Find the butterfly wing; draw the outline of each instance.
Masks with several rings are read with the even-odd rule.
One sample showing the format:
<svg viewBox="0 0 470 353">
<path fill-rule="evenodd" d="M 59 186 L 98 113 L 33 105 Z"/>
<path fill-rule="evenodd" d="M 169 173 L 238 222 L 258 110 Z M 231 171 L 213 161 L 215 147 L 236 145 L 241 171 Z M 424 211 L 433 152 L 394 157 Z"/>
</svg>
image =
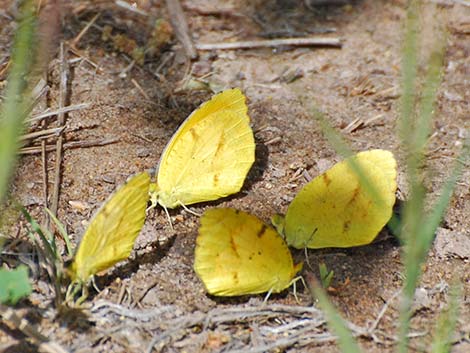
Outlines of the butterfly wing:
<svg viewBox="0 0 470 353">
<path fill-rule="evenodd" d="M 352 247 L 370 243 L 390 219 L 395 200 L 396 182 L 397 175 L 396 162 L 391 152 L 383 150 L 372 150 L 359 153 L 353 157 L 375 192 L 376 196 L 361 185 L 361 180 L 353 170 L 347 160 L 338 163 L 329 170 L 311 181 L 300 191 L 289 206 L 285 219 L 285 234 L 287 243 L 292 246 L 298 248 Z"/>
<path fill-rule="evenodd" d="M 163 152 L 158 165 L 158 170 L 163 165 L 168 164 L 167 159 L 170 151 L 174 150 L 174 144 L 178 141 L 179 137 L 185 135 L 192 128 L 202 120 L 203 120 L 208 116 L 214 113 L 227 110 L 237 113 L 249 124 L 249 117 L 247 114 L 248 109 L 245 102 L 245 97 L 239 88 L 232 89 L 226 90 L 214 96 L 208 101 L 203 103 L 193 112 L 190 115 L 181 125 L 168 143 Z"/>
<path fill-rule="evenodd" d="M 196 244 L 194 269 L 210 294 L 221 296 L 233 296 L 266 292 L 271 290 L 275 293 L 282 291 L 290 285 L 293 278 L 300 269 L 302 265 L 294 266 L 290 252 L 285 242 L 272 228 L 267 226 L 256 217 L 240 211 L 227 208 L 207 210 L 201 218 L 201 224 Z"/>
<path fill-rule="evenodd" d="M 173 137 L 165 151 L 160 162 L 157 183 L 157 201 L 164 207 L 173 208 L 182 204 L 187 205 L 200 202 L 214 200 L 238 192 L 242 187 L 247 174 L 255 159 L 255 144 L 253 134 L 247 116 L 240 107 L 239 90 L 230 90 L 230 99 L 236 99 L 235 109 L 224 100 L 223 104 L 218 101 L 225 97 L 224 93 L 217 96 L 193 113 Z"/>
<path fill-rule="evenodd" d="M 147 171 L 132 177 L 113 194 L 94 216 L 83 236 L 71 267 L 72 271 L 72 280 L 78 280 L 85 283 L 93 275 L 110 267 L 116 263 L 125 259 L 130 255 L 135 240 L 145 222 L 145 214 L 148 198 L 148 192 L 150 181 L 150 175 Z"/>
</svg>

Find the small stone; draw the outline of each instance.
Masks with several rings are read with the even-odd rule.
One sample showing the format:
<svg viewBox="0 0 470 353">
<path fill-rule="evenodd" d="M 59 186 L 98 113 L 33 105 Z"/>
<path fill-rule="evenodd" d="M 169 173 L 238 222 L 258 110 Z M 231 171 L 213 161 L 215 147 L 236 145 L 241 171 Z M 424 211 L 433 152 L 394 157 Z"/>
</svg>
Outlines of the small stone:
<svg viewBox="0 0 470 353">
<path fill-rule="evenodd" d="M 148 157 L 150 154 L 148 149 L 146 148 L 139 148 L 137 151 L 137 156 L 141 158 L 146 157 Z"/>
<path fill-rule="evenodd" d="M 322 174 L 332 167 L 334 164 L 333 160 L 322 158 L 318 160 L 317 159 L 316 166 L 319 174 Z"/>
<path fill-rule="evenodd" d="M 87 202 L 81 201 L 77 201 L 72 200 L 68 201 L 69 205 L 74 209 L 80 212 L 80 213 L 84 213 L 88 211 L 91 207 Z"/>
<path fill-rule="evenodd" d="M 464 259 L 470 259 L 470 236 L 464 233 L 458 232 L 443 228 L 438 228 L 436 232 L 436 237 L 434 243 L 434 250 L 439 258 L 443 259 L 447 257 L 454 257 Z"/>
<path fill-rule="evenodd" d="M 280 178 L 285 176 L 286 175 L 286 171 L 283 169 L 273 168 L 272 176 L 276 178 Z"/>
</svg>

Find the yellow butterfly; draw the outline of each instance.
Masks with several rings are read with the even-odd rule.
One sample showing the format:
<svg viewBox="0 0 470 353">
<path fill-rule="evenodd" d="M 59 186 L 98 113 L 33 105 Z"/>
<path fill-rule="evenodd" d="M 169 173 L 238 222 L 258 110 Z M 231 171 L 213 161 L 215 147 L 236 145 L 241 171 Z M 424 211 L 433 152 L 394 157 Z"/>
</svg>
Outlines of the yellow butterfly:
<svg viewBox="0 0 470 353">
<path fill-rule="evenodd" d="M 335 165 L 330 169 L 307 184 L 297 195 L 289 206 L 284 220 L 277 219 L 273 222 L 284 235 L 289 246 L 300 248 L 350 247 L 369 244 L 391 218 L 397 184 L 397 165 L 392 153 L 384 150 L 371 150 L 359 153 Z M 359 172 L 354 171 L 355 166 Z"/>
<path fill-rule="evenodd" d="M 209 101 L 204 103 L 188 117 L 175 133 L 163 152 L 158 167 L 157 182 L 151 185 L 150 193 L 152 205 L 160 204 L 168 215 L 167 209 L 217 199 L 238 192 L 242 187 L 247 174 L 255 160 L 255 144 L 245 101 L 245 97 L 239 89 L 230 89 L 216 95 Z"/>
<path fill-rule="evenodd" d="M 291 254 L 283 238 L 273 229 L 254 216 L 240 211 L 228 208 L 220 208 L 206 211 L 202 217 L 196 244 L 194 269 L 210 294 L 221 296 L 232 296 L 270 292 L 276 293 L 280 292 L 292 284 L 295 276 L 302 267 L 302 263 L 294 266 Z"/>
<path fill-rule="evenodd" d="M 72 263 L 68 271 L 72 280 L 72 284 L 76 284 L 80 287 L 88 282 L 93 275 L 109 268 L 118 262 L 128 258 L 132 250 L 136 238 L 144 224 L 151 176 L 149 172 L 144 172 L 133 176 L 113 194 L 109 198 L 93 217 L 83 236 Z"/>
</svg>

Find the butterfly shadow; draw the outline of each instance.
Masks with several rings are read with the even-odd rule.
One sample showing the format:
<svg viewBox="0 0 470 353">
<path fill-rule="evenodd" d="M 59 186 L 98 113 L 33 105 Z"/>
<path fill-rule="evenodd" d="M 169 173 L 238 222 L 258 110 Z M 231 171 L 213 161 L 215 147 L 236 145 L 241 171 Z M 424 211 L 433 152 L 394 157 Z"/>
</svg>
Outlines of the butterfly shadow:
<svg viewBox="0 0 470 353">
<path fill-rule="evenodd" d="M 255 294 L 244 295 L 238 296 L 217 296 L 206 293 L 206 297 L 210 299 L 219 305 L 233 305 L 250 304 L 254 306 L 262 306 L 267 297 L 267 293 Z M 290 295 L 290 289 L 286 289 L 279 293 L 273 293 L 269 295 L 268 300 L 272 300 L 285 299 Z"/>
<path fill-rule="evenodd" d="M 159 263 L 168 253 L 175 242 L 176 236 L 171 236 L 163 242 L 158 239 L 146 245 L 144 250 L 134 250 L 133 255 L 127 260 L 117 265 L 111 270 L 100 276 L 95 276 L 94 280 L 97 288 L 102 289 L 106 288 L 112 284 L 117 278 L 124 279 L 132 277 L 138 270 L 141 265 L 152 264 Z M 95 325 L 93 321 L 90 321 L 87 315 L 82 308 L 63 305 L 60 309 L 58 317 L 62 325 L 66 325 L 69 329 L 82 333 L 86 332 Z M 95 291 L 91 284 L 89 287 L 89 294 L 87 298 L 87 303 L 91 303 L 100 294 Z"/>
<path fill-rule="evenodd" d="M 163 243 L 158 239 L 146 245 L 145 250 L 139 251 L 134 251 L 135 255 L 131 257 L 121 265 L 116 267 L 104 275 L 96 278 L 95 281 L 98 288 L 105 288 L 117 279 L 126 279 L 132 277 L 138 270 L 140 266 L 150 264 L 158 264 L 168 253 L 174 244 L 176 237 L 176 233 L 166 239 Z"/>
<path fill-rule="evenodd" d="M 384 228 L 373 243 L 362 246 L 346 248 L 310 249 L 306 250 L 294 250 L 293 255 L 296 262 L 304 261 L 304 266 L 303 273 L 307 272 L 316 276 L 317 279 L 321 279 L 320 269 L 320 265 L 324 264 L 328 273 L 333 270 L 333 277 L 331 283 L 327 285 L 329 294 L 340 295 L 347 293 L 354 293 L 362 291 L 361 286 L 366 285 L 371 293 L 379 293 L 384 286 L 384 282 L 392 284 L 395 280 L 389 277 L 392 271 L 399 273 L 401 264 L 399 260 L 400 250 L 400 244 L 397 238 L 392 235 L 390 231 Z"/>
<path fill-rule="evenodd" d="M 249 171 L 245 180 L 242 190 L 246 190 L 251 189 L 254 183 L 262 179 L 264 172 L 267 168 L 269 159 L 269 149 L 260 138 L 255 135 L 255 141 L 256 145 L 255 150 L 255 161 Z"/>
</svg>

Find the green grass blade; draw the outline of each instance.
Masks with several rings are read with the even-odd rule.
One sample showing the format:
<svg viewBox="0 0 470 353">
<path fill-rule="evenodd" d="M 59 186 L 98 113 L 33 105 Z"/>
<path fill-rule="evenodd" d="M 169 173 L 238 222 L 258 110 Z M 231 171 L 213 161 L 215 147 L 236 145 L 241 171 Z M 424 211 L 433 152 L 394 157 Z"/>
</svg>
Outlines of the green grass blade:
<svg viewBox="0 0 470 353">
<path fill-rule="evenodd" d="M 436 42 L 434 43 L 440 46 L 434 50 L 429 59 L 427 72 L 421 96 L 420 108 L 416 123 L 416 130 L 414 135 L 413 142 L 415 147 L 411 150 L 420 152 L 425 150 L 428 137 L 431 131 L 433 114 L 435 107 L 437 92 L 442 80 L 442 75 L 441 73 L 443 65 L 445 50 L 445 48 L 441 42 Z"/>
<path fill-rule="evenodd" d="M 451 349 L 452 339 L 455 332 L 457 321 L 459 309 L 459 300 L 461 293 L 461 285 L 455 285 L 451 286 L 448 308 L 441 314 L 438 320 L 435 334 L 432 346 L 431 353 L 449 353 Z"/>
<path fill-rule="evenodd" d="M 415 106 L 417 99 L 414 90 L 416 83 L 418 40 L 418 10 L 420 1 L 410 1 L 408 10 L 403 53 L 403 65 L 402 69 L 403 79 L 403 94 L 401 102 L 402 108 L 400 122 L 400 135 L 404 149 L 407 153 L 407 175 L 410 187 L 410 195 L 407 203 L 403 211 L 403 231 L 401 238 L 404 244 L 403 255 L 403 261 L 405 268 L 405 281 L 400 311 L 400 321 L 397 352 L 402 353 L 408 352 L 408 335 L 412 312 L 411 307 L 415 290 L 421 274 L 421 266 L 425 261 L 437 227 L 447 206 L 460 171 L 459 166 L 454 169 L 451 176 L 445 185 L 433 211 L 429 214 L 425 214 L 426 204 L 426 192 L 421 180 L 423 176 L 421 172 L 425 154 L 426 143 L 430 132 L 437 92 L 441 79 L 441 71 L 445 46 L 435 42 L 436 49 L 429 59 L 418 114 Z"/>
<path fill-rule="evenodd" d="M 408 1 L 408 8 L 405 26 L 406 29 L 404 41 L 402 65 L 402 85 L 401 108 L 401 118 L 399 122 L 399 132 L 405 146 L 411 144 L 412 135 L 410 133 L 410 127 L 412 127 L 412 119 L 414 110 L 415 98 L 415 85 L 417 72 L 418 24 L 418 0 Z"/>
<path fill-rule="evenodd" d="M 312 296 L 317 299 L 320 307 L 326 316 L 326 319 L 330 328 L 338 337 L 338 345 L 341 352 L 354 353 L 361 353 L 361 350 L 355 339 L 338 312 L 331 303 L 318 281 L 312 276 L 307 277 Z"/>
<path fill-rule="evenodd" d="M 33 232 L 37 233 L 41 240 L 43 246 L 44 252 L 45 257 L 50 261 L 54 263 L 58 258 L 57 250 L 55 246 L 55 242 L 49 239 L 54 239 L 52 235 L 48 231 L 43 229 L 29 213 L 24 207 L 21 210 L 24 216 L 30 225 Z M 36 243 L 36 239 L 32 238 L 32 242 Z"/>
<path fill-rule="evenodd" d="M 434 237 L 435 232 L 441 221 L 448 206 L 457 182 L 462 174 L 463 169 L 464 167 L 470 159 L 470 141 L 468 138 L 464 143 L 461 153 L 455 161 L 455 165 L 453 166 L 451 175 L 447 179 L 441 190 L 439 198 L 435 202 L 424 226 L 423 231 L 429 238 L 423 240 L 424 243 L 430 245 Z"/>
<path fill-rule="evenodd" d="M 72 247 L 69 236 L 65 229 L 63 225 L 51 211 L 47 208 L 45 208 L 46 211 L 53 221 L 63 238 L 65 242 L 67 250 L 69 256 L 73 256 L 73 252 Z"/>
<path fill-rule="evenodd" d="M 16 165 L 17 151 L 20 146 L 19 141 L 19 137 L 23 130 L 26 113 L 29 102 L 28 82 L 27 78 L 32 68 L 34 55 L 32 53 L 35 26 L 34 7 L 33 1 L 28 0 L 23 2 L 21 9 L 21 18 L 16 33 L 11 58 L 11 70 L 8 77 L 8 83 L 5 92 L 5 100 L 1 109 L 0 116 L 0 203 L 3 202 L 11 175 Z"/>
</svg>

